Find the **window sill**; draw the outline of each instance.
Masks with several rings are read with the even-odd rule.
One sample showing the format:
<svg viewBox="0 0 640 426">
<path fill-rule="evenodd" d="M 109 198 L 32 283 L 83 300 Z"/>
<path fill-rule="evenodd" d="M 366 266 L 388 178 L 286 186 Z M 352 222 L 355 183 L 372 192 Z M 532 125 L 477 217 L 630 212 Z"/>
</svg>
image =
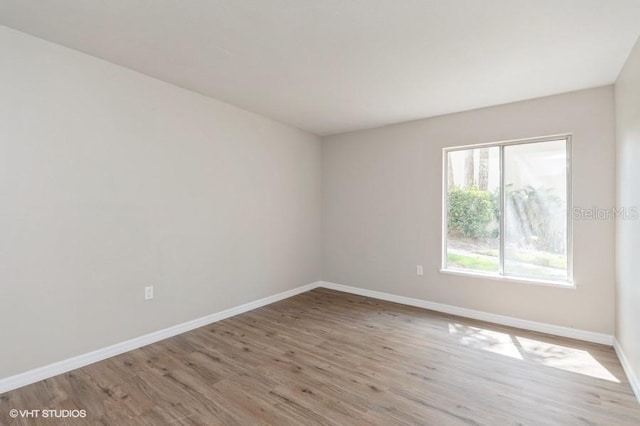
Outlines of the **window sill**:
<svg viewBox="0 0 640 426">
<path fill-rule="evenodd" d="M 460 270 L 446 269 L 440 269 L 440 273 L 444 274 L 468 277 L 469 278 L 479 278 L 523 284 L 547 286 L 552 287 L 575 290 L 576 288 L 575 282 L 550 280 L 545 280 L 529 278 L 505 276 L 494 274 L 478 272 L 469 272 Z"/>
</svg>

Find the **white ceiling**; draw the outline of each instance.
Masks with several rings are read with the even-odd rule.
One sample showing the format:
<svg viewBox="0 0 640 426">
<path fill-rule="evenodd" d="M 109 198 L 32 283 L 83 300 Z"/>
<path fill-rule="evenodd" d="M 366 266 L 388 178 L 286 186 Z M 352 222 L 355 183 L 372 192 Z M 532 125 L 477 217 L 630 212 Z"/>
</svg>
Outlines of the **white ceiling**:
<svg viewBox="0 0 640 426">
<path fill-rule="evenodd" d="M 640 0 L 106 0 L 0 0 L 0 23 L 236 105 L 320 135 L 325 135 L 504 103 L 613 83 L 640 33 Z"/>
</svg>

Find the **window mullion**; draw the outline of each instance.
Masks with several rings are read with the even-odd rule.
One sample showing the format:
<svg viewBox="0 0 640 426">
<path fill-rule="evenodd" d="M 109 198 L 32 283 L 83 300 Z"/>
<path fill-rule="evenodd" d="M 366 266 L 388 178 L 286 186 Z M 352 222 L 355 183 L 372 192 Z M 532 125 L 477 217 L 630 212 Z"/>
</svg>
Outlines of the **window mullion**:
<svg viewBox="0 0 640 426">
<path fill-rule="evenodd" d="M 500 174 L 499 179 L 500 183 L 499 187 L 500 193 L 500 203 L 499 226 L 499 275 L 504 275 L 504 262 L 505 228 L 505 198 L 506 200 L 504 176 L 505 176 L 504 169 L 505 162 L 504 161 L 504 145 L 500 145 L 499 152 L 499 172 Z"/>
</svg>

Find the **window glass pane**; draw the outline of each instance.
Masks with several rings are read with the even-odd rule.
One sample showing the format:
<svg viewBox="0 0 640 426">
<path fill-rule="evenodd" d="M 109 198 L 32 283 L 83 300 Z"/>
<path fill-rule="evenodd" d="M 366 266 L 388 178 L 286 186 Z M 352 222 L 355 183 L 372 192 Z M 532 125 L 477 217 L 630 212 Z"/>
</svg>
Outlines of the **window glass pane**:
<svg viewBox="0 0 640 426">
<path fill-rule="evenodd" d="M 498 214 L 500 207 L 500 172 L 499 147 L 489 147 L 447 152 L 447 231 L 446 250 L 447 254 L 446 265 L 447 269 L 454 269 L 495 273 L 499 272 L 499 218 Z"/>
<path fill-rule="evenodd" d="M 564 140 L 504 146 L 504 163 L 505 219 L 504 228 L 504 273 L 510 275 L 526 276 L 545 279 L 567 279 L 567 142 Z"/>
</svg>

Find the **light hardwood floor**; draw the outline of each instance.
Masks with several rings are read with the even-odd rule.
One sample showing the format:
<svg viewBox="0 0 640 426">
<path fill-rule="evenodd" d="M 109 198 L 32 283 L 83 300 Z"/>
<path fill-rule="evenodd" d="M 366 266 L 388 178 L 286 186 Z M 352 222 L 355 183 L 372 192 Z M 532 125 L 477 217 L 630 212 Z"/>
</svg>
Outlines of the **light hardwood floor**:
<svg viewBox="0 0 640 426">
<path fill-rule="evenodd" d="M 558 338 L 324 289 L 318 289 L 166 340 L 0 396 L 0 425 L 44 424 L 171 425 L 263 424 L 284 425 L 334 424 L 339 425 L 604 425 L 611 426 L 640 424 L 640 409 L 611 347 Z M 9 409 L 85 409 L 88 416 L 83 420 L 10 419 Z"/>
</svg>

